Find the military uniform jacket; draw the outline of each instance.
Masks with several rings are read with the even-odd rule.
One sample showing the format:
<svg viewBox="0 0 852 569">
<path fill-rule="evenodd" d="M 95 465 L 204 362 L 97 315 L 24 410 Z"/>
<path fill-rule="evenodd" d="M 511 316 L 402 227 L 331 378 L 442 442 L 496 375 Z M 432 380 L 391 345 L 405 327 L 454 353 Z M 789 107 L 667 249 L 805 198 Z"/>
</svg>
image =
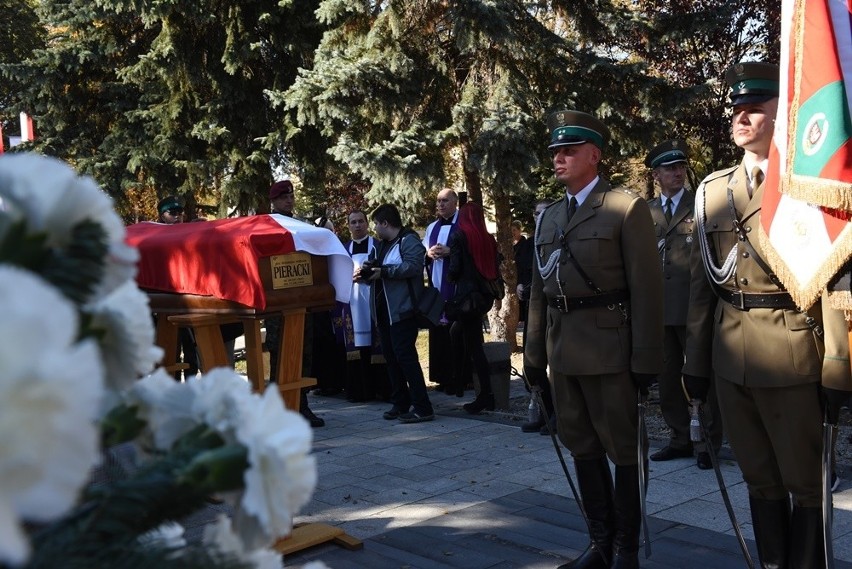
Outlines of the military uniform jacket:
<svg viewBox="0 0 852 569">
<path fill-rule="evenodd" d="M 663 275 L 664 297 L 664 325 L 669 326 L 684 326 L 686 322 L 689 300 L 690 272 L 690 255 L 694 234 L 694 193 L 685 189 L 670 222 L 666 221 L 661 199 L 657 197 L 648 201 L 653 221 Z"/>
<path fill-rule="evenodd" d="M 601 179 L 567 224 L 567 203 L 564 199 L 552 204 L 542 213 L 537 226 L 525 354 L 525 365 L 554 372 L 570 375 L 592 375 L 617 373 L 627 371 L 655 374 L 661 371 L 663 334 L 662 311 L 662 281 L 652 223 L 646 201 L 626 190 L 611 190 L 609 183 Z M 550 300 L 560 295 L 568 297 L 587 297 L 594 294 L 568 257 L 573 254 L 580 266 L 597 287 L 605 291 L 627 291 L 629 298 L 622 309 L 618 306 L 583 307 L 563 312 L 548 305 Z M 543 277 L 541 269 L 555 252 L 559 254 L 553 271 Z"/>
<path fill-rule="evenodd" d="M 717 297 L 706 274 L 698 234 L 701 230 L 697 222 L 697 232 L 692 247 L 690 302 L 688 317 L 685 374 L 706 377 L 716 376 L 725 380 L 750 387 L 778 387 L 816 382 L 840 389 L 851 389 L 848 338 L 842 313 L 818 302 L 805 313 L 792 309 L 759 308 L 743 311 Z M 720 266 L 732 247 L 736 248 L 736 268 L 732 277 L 721 285 L 728 290 L 741 290 L 746 293 L 770 293 L 779 291 L 734 232 L 734 220 L 743 220 L 750 244 L 765 261 L 759 237 L 759 211 L 764 190 L 760 186 L 750 199 L 747 190 L 747 176 L 744 163 L 736 167 L 715 172 L 704 179 L 695 199 L 700 200 L 703 186 L 705 215 L 703 231 L 709 241 L 716 266 Z M 824 330 L 824 337 L 820 338 L 808 322 L 808 315 Z M 728 190 L 732 193 L 735 212 L 730 211 Z"/>
</svg>

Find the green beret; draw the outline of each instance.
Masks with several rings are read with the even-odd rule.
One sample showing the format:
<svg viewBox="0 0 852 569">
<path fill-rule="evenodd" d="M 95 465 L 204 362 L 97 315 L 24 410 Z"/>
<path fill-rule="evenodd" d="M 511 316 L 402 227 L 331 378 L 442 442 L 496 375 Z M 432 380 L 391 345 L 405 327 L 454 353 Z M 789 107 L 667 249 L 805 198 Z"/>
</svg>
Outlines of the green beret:
<svg viewBox="0 0 852 569">
<path fill-rule="evenodd" d="M 184 209 L 177 197 L 173 196 L 169 196 L 164 198 L 158 202 L 157 212 L 161 214 L 171 209 Z"/>
<path fill-rule="evenodd" d="M 550 150 L 564 146 L 591 143 L 602 150 L 609 137 L 609 132 L 606 126 L 592 115 L 578 111 L 559 111 L 550 115 L 548 119 L 548 130 L 551 134 Z"/>
<path fill-rule="evenodd" d="M 779 69 L 778 65 L 760 62 L 740 62 L 729 67 L 725 73 L 725 80 L 731 89 L 730 95 L 731 105 L 735 105 L 764 102 L 779 96 Z"/>
<path fill-rule="evenodd" d="M 687 149 L 685 142 L 678 140 L 668 140 L 658 145 L 651 150 L 646 157 L 644 162 L 647 167 L 652 168 L 669 165 L 677 163 L 685 163 L 689 160 L 686 153 Z"/>
</svg>

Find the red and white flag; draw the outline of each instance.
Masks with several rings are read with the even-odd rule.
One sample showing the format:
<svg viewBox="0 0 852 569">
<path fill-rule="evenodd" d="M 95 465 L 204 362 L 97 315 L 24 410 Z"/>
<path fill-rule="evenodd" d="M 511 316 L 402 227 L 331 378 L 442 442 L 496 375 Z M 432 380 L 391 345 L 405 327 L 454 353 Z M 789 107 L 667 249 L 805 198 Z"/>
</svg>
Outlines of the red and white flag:
<svg viewBox="0 0 852 569">
<path fill-rule="evenodd" d="M 761 211 L 761 241 L 767 260 L 801 308 L 809 307 L 817 300 L 829 281 L 852 255 L 852 157 L 852 33 L 850 29 L 852 0 L 782 0 L 780 98 Z"/>
</svg>

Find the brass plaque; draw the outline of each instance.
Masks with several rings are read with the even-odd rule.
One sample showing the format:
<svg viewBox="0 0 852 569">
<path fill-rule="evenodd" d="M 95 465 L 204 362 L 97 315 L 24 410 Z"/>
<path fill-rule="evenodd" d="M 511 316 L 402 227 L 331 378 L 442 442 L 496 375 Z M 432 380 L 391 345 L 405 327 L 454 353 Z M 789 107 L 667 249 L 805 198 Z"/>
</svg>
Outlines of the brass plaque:
<svg viewBox="0 0 852 569">
<path fill-rule="evenodd" d="M 311 256 L 306 253 L 293 253 L 285 255 L 278 255 L 269 257 L 272 277 L 272 289 L 276 290 L 313 285 L 313 274 Z"/>
</svg>

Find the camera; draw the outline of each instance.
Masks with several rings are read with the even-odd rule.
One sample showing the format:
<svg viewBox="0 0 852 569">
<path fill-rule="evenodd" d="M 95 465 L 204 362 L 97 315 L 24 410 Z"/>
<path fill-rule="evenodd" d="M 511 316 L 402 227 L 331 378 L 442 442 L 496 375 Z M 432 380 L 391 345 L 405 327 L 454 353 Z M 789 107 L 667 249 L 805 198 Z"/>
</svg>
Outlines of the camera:
<svg viewBox="0 0 852 569">
<path fill-rule="evenodd" d="M 360 280 L 365 281 L 369 280 L 374 270 L 378 270 L 381 268 L 377 264 L 375 260 L 368 260 L 361 263 L 360 274 Z"/>
</svg>

